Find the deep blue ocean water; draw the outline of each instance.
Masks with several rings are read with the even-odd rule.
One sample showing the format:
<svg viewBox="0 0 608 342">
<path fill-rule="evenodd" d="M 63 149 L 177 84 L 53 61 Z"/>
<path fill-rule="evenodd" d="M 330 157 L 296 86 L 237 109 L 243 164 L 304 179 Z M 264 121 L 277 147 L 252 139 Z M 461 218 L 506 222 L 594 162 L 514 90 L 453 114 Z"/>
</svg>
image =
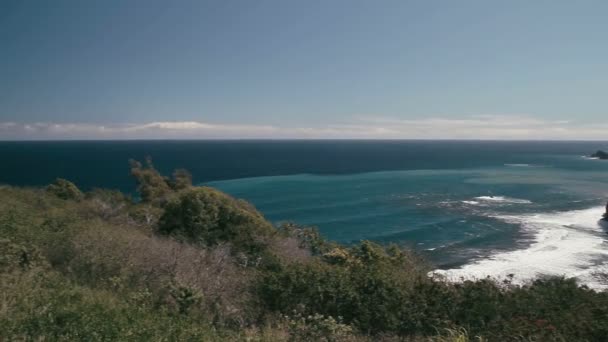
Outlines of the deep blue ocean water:
<svg viewBox="0 0 608 342">
<path fill-rule="evenodd" d="M 593 274 L 605 268 L 608 251 L 606 230 L 598 221 L 608 197 L 608 162 L 583 157 L 599 149 L 608 149 L 607 142 L 370 141 L 134 141 L 130 142 L 0 142 L 0 183 L 16 185 L 44 185 L 58 177 L 70 179 L 83 188 L 106 187 L 131 192 L 134 187 L 128 173 L 128 159 L 151 156 L 159 170 L 168 173 L 174 168 L 187 168 L 192 172 L 196 183 L 209 185 L 250 201 L 270 220 L 277 223 L 287 221 L 317 226 L 327 238 L 346 243 L 365 239 L 402 244 L 416 249 L 445 271 L 440 272 L 451 278 L 474 276 L 518 274 L 524 279 L 543 273 L 572 275 L 593 286 L 598 286 Z"/>
</svg>

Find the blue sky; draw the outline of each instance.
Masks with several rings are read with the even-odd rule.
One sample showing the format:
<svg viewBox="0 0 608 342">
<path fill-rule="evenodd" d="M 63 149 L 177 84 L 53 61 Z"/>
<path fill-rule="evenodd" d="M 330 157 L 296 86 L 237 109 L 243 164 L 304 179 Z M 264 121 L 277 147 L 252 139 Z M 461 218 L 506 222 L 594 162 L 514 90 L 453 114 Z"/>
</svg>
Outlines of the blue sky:
<svg viewBox="0 0 608 342">
<path fill-rule="evenodd" d="M 143 1 L 115 0 L 93 1 L 36 1 L 0 0 L 0 139 L 257 138 L 449 138 L 516 139 L 605 139 L 608 91 L 608 1 L 469 1 L 423 1 L 291 0 Z"/>
</svg>

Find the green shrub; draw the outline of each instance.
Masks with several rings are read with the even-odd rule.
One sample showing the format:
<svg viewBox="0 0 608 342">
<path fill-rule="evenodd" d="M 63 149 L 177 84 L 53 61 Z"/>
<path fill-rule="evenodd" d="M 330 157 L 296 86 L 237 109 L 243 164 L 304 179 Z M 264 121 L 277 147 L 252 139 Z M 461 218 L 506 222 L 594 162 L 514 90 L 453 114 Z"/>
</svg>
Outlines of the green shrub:
<svg viewBox="0 0 608 342">
<path fill-rule="evenodd" d="M 327 317 L 319 314 L 305 316 L 298 313 L 292 316 L 284 316 L 290 336 L 290 340 L 296 342 L 318 341 L 325 342 L 351 341 L 353 337 L 353 329 L 351 326 L 341 323 L 341 318 L 335 319 L 331 316 Z"/>
<path fill-rule="evenodd" d="M 130 160 L 131 174 L 135 179 L 137 184 L 137 190 L 143 202 L 156 203 L 163 203 L 172 192 L 180 191 L 192 187 L 192 175 L 186 169 L 176 169 L 173 173 L 173 178 L 162 176 L 155 168 L 150 157 L 147 157 L 144 165 L 136 160 Z"/>
<path fill-rule="evenodd" d="M 169 183 L 170 186 L 173 190 L 178 191 L 186 189 L 192 187 L 192 176 L 188 170 L 182 169 L 175 169 L 172 175 L 172 178 Z"/>
<path fill-rule="evenodd" d="M 335 247 L 335 244 L 324 239 L 319 232 L 317 228 L 301 226 L 291 222 L 281 224 L 278 228 L 278 230 L 283 236 L 296 238 L 299 242 L 299 247 L 309 249 L 315 256 L 326 252 Z"/>
<path fill-rule="evenodd" d="M 57 178 L 53 183 L 47 186 L 46 191 L 62 199 L 67 200 L 81 200 L 84 196 L 82 192 L 81 192 L 75 184 L 67 180 L 61 178 Z"/>
<path fill-rule="evenodd" d="M 154 167 L 151 158 L 147 158 L 145 165 L 135 160 L 130 160 L 131 174 L 135 179 L 137 184 L 137 190 L 143 202 L 154 202 L 163 201 L 165 198 L 172 190 L 168 183 L 169 180 L 161 175 Z"/>
<path fill-rule="evenodd" d="M 108 189 L 94 188 L 85 194 L 87 199 L 92 199 L 101 201 L 112 204 L 129 203 L 131 202 L 131 198 L 118 190 Z"/>
<path fill-rule="evenodd" d="M 179 313 L 184 314 L 188 313 L 192 307 L 200 303 L 202 299 L 202 295 L 197 290 L 190 287 L 183 286 L 177 285 L 172 285 L 169 292 L 172 298 L 175 302 L 178 308 Z"/>
<path fill-rule="evenodd" d="M 158 225 L 158 231 L 163 234 L 170 235 L 192 242 L 201 243 L 208 246 L 212 246 L 221 243 L 230 243 L 238 250 L 255 253 L 261 252 L 267 244 L 265 240 L 275 232 L 274 228 L 264 219 L 262 215 L 250 205 L 243 201 L 237 200 L 219 191 L 206 187 L 197 187 L 180 194 L 166 204 Z"/>
<path fill-rule="evenodd" d="M 128 210 L 134 205 L 130 197 L 117 190 L 110 190 L 98 189 L 96 188 L 86 193 L 85 200 L 79 208 L 78 214 L 82 217 L 88 219 L 93 219 L 98 218 L 117 224 L 121 223 L 128 219 Z"/>
<path fill-rule="evenodd" d="M 0 340 L 13 341 L 21 340 L 34 341 L 42 340 L 63 341 L 121 341 L 216 340 L 222 338 L 214 329 L 204 322 L 193 320 L 183 315 L 176 316 L 165 311 L 152 308 L 133 305 L 110 292 L 93 290 L 76 286 L 65 280 L 58 273 L 50 272 L 32 276 L 31 271 L 1 287 L 3 295 L 3 310 L 0 310 Z"/>
<path fill-rule="evenodd" d="M 365 240 L 360 244 L 349 249 L 341 248 L 332 250 L 324 255 L 323 259 L 306 263 L 285 265 L 266 274 L 259 284 L 260 295 L 270 309 L 285 313 L 297 310 L 308 315 L 319 314 L 335 317 L 342 317 L 347 324 L 353 324 L 364 332 L 378 332 L 385 331 L 396 332 L 402 330 L 402 321 L 408 315 L 407 296 L 420 277 L 424 277 L 424 272 L 415 265 L 413 256 L 394 247 L 385 248 Z"/>
<path fill-rule="evenodd" d="M 33 268 L 40 267 L 47 267 L 47 263 L 46 260 L 36 248 L 32 246 L 26 246 L 7 239 L 0 239 L 0 274 L 9 274 L 9 273 L 26 271 Z"/>
<path fill-rule="evenodd" d="M 158 221 L 164 212 L 162 208 L 146 203 L 139 203 L 129 207 L 127 214 L 130 219 L 135 223 L 140 226 L 147 228 L 151 228 L 156 227 Z"/>
</svg>

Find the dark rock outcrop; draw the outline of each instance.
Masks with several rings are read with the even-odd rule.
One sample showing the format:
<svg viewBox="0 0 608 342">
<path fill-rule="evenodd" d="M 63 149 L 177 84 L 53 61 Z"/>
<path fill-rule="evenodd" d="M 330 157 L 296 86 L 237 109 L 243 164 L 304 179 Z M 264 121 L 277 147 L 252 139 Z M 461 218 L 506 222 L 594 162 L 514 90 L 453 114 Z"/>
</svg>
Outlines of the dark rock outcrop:
<svg viewBox="0 0 608 342">
<path fill-rule="evenodd" d="M 592 158 L 596 158 L 606 160 L 608 159 L 608 152 L 602 151 L 603 150 L 598 150 L 598 151 L 592 154 L 591 156 Z"/>
</svg>

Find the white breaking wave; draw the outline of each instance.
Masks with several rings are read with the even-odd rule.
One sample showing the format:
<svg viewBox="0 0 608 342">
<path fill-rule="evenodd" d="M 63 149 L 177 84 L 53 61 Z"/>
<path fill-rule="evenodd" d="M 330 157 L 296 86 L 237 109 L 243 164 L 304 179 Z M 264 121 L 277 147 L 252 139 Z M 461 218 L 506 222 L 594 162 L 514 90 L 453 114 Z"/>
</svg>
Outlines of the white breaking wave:
<svg viewBox="0 0 608 342">
<path fill-rule="evenodd" d="M 502 196 L 479 196 L 474 199 L 478 201 L 477 202 L 494 202 L 520 204 L 528 204 L 532 203 L 530 200 L 513 198 Z M 462 201 L 465 203 L 473 204 L 475 203 L 472 203 L 477 201 Z"/>
<path fill-rule="evenodd" d="M 512 167 L 529 167 L 532 165 L 528 164 L 520 164 L 514 163 L 516 164 L 504 164 L 505 166 Z"/>
<path fill-rule="evenodd" d="M 499 253 L 482 260 L 454 269 L 433 271 L 451 281 L 459 281 L 463 279 L 480 279 L 488 276 L 500 279 L 505 278 L 512 274 L 514 283 L 522 283 L 542 275 L 562 275 L 568 277 L 576 277 L 581 283 L 597 289 L 608 288 L 608 284 L 602 283 L 596 276 L 596 272 L 608 272 L 608 244 L 606 240 L 606 233 L 600 225 L 599 219 L 604 211 L 603 206 L 590 209 L 532 215 L 510 216 L 499 216 L 495 217 L 507 222 L 520 224 L 521 228 L 534 235 L 534 242 L 527 248 L 520 250 Z"/>
</svg>

